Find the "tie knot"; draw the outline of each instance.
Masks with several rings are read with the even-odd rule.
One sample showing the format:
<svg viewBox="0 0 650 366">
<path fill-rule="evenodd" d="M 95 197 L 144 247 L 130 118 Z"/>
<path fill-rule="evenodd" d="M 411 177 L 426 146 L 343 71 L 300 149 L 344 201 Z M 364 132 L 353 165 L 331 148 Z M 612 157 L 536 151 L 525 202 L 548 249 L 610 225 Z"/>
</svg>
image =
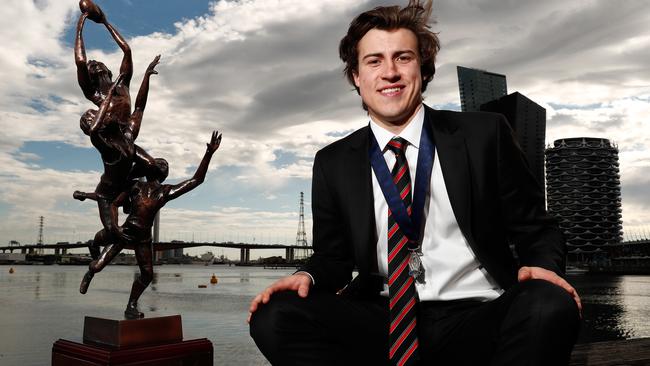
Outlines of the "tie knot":
<svg viewBox="0 0 650 366">
<path fill-rule="evenodd" d="M 397 137 L 394 137 L 388 142 L 387 147 L 390 150 L 397 156 L 404 154 L 405 151 L 408 144 L 408 143 L 404 138 L 396 136 Z"/>
</svg>

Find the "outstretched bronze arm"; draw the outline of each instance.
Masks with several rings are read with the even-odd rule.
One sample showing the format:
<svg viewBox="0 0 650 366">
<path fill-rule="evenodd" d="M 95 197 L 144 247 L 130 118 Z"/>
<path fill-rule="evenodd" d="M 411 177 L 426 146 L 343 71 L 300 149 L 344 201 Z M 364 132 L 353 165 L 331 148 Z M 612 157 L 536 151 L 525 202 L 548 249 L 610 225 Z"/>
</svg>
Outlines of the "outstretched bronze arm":
<svg viewBox="0 0 650 366">
<path fill-rule="evenodd" d="M 150 76 L 159 73 L 155 70 L 155 66 L 159 64 L 160 55 L 157 55 L 147 68 L 140 87 L 138 94 L 135 101 L 135 108 L 129 119 L 129 123 L 124 135 L 131 141 L 135 141 L 138 137 L 141 124 L 148 97 Z"/>
<path fill-rule="evenodd" d="M 101 104 L 97 113 L 89 129 L 89 134 L 91 137 L 95 136 L 98 131 L 100 127 L 104 126 L 104 118 L 109 107 L 115 92 L 117 85 L 123 80 L 123 76 L 124 75 L 120 74 L 113 84 L 109 90 L 105 99 Z"/>
<path fill-rule="evenodd" d="M 115 41 L 124 53 L 122 61 L 120 68 L 120 74 L 124 74 L 124 84 L 128 87 L 130 86 L 130 82 L 133 75 L 133 66 L 132 55 L 130 47 L 126 41 L 118 31 L 104 18 L 104 24 L 107 29 Z"/>
<path fill-rule="evenodd" d="M 91 0 L 80 0 L 79 5 L 83 16 L 87 17 L 97 23 L 104 24 L 107 29 L 124 54 L 120 69 L 120 74 L 124 74 L 124 82 L 127 87 L 129 86 L 133 73 L 133 66 L 131 50 L 127 42 L 122 36 L 107 20 L 105 15 L 99 6 Z"/>
<path fill-rule="evenodd" d="M 76 31 L 75 44 L 74 48 L 75 62 L 77 69 L 77 75 L 79 86 L 80 86 L 85 97 L 92 102 L 96 102 L 94 99 L 94 90 L 91 84 L 90 77 L 87 66 L 87 58 L 82 34 L 85 21 L 88 17 L 88 13 L 82 13 L 78 21 Z"/>
<path fill-rule="evenodd" d="M 172 200 L 194 189 L 204 181 L 211 158 L 214 152 L 219 148 L 222 136 L 218 131 L 213 131 L 211 141 L 207 145 L 206 151 L 202 160 L 193 177 L 176 185 L 168 185 L 167 201 Z"/>
</svg>

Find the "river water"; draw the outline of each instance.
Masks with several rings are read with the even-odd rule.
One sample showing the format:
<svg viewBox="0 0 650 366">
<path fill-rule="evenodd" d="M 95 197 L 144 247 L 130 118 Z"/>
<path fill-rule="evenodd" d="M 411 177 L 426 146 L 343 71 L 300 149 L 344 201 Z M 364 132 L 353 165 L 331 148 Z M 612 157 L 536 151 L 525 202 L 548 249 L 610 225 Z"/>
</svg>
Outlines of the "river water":
<svg viewBox="0 0 650 366">
<path fill-rule="evenodd" d="M 87 294 L 79 295 L 78 286 L 86 267 L 79 266 L 14 266 L 15 273 L 9 275 L 9 266 L 0 266 L 0 365 L 46 365 L 50 363 L 52 343 L 60 338 L 81 342 L 84 315 L 117 319 L 121 318 L 133 278 L 137 271 L 135 266 L 109 266 L 103 272 L 96 275 Z M 148 317 L 181 314 L 185 339 L 207 338 L 213 343 L 215 365 L 268 365 L 249 336 L 246 321 L 248 305 L 252 297 L 275 280 L 293 271 L 265 269 L 256 267 L 182 265 L 174 266 L 156 266 L 157 278 L 140 299 L 140 307 Z M 569 277 L 582 296 L 584 307 L 584 321 L 580 342 L 643 337 L 650 336 L 650 276 L 593 276 L 583 275 Z M 213 273 L 218 277 L 219 283 L 213 286 L 208 282 Z M 208 288 L 197 288 L 205 284 Z"/>
</svg>

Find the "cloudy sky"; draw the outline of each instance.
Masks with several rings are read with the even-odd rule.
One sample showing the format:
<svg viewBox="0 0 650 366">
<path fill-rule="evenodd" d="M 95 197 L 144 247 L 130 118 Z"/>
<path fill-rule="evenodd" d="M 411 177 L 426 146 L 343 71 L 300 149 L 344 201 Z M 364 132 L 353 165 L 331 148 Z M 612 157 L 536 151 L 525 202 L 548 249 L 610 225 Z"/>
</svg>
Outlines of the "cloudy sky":
<svg viewBox="0 0 650 366">
<path fill-rule="evenodd" d="M 154 156 L 166 157 L 170 164 L 170 183 L 191 177 L 213 129 L 223 131 L 223 144 L 213 158 L 206 183 L 162 209 L 161 240 L 295 242 L 300 192 L 305 191 L 307 232 L 311 229 L 310 185 L 313 156 L 318 149 L 367 123 L 358 98 L 343 76 L 336 48 L 354 14 L 388 1 L 330 0 L 225 0 L 217 1 L 97 0 L 111 23 L 119 29 L 132 47 L 135 71 L 131 93 L 134 98 L 144 70 L 154 55 L 162 54 L 158 75 L 152 77 L 150 94 L 138 143 Z M 439 55 L 436 78 L 426 91 L 426 103 L 437 108 L 460 110 L 456 70 L 457 64 L 507 74 L 509 92 L 519 91 L 547 109 L 547 144 L 558 138 L 584 136 L 608 138 L 618 144 L 620 152 L 624 229 L 627 235 L 643 232 L 650 222 L 650 129 L 644 128 L 650 115 L 650 2 L 643 0 L 616 1 L 436 0 L 434 8 L 442 49 Z M 74 27 L 80 13 L 77 0 L 7 0 L 3 1 L 0 42 L 0 241 L 36 242 L 39 216 L 45 216 L 45 242 L 88 240 L 100 227 L 95 204 L 71 199 L 75 189 L 93 191 L 102 169 L 98 155 L 78 126 L 79 116 L 93 105 L 84 98 L 77 83 L 73 55 Z M 104 28 L 88 21 L 84 32 L 89 58 L 104 61 L 116 75 L 122 55 Z"/>
</svg>

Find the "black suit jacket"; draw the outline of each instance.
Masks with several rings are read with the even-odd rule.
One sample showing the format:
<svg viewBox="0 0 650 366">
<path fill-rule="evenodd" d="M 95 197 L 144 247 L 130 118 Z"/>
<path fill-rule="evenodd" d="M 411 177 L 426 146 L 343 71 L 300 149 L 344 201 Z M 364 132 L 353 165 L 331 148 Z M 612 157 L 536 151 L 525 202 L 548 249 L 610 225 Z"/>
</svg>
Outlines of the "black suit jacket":
<svg viewBox="0 0 650 366">
<path fill-rule="evenodd" d="M 438 111 L 425 106 L 425 125 L 429 123 L 453 211 L 460 228 L 480 263 L 502 288 L 506 289 L 516 282 L 517 269 L 521 266 L 536 266 L 548 269 L 563 275 L 565 252 L 564 239 L 555 222 L 546 214 L 542 189 L 531 173 L 509 125 L 502 115 L 494 113 Z M 376 232 L 369 155 L 369 127 L 367 126 L 319 150 L 314 159 L 312 189 L 313 237 L 314 254 L 301 270 L 309 272 L 315 280 L 315 287 L 336 292 L 345 287 L 352 293 L 372 295 L 378 293 L 383 281 L 377 274 L 376 247 Z M 360 273 L 350 284 L 354 267 Z M 509 244 L 515 244 L 516 259 Z"/>
</svg>

